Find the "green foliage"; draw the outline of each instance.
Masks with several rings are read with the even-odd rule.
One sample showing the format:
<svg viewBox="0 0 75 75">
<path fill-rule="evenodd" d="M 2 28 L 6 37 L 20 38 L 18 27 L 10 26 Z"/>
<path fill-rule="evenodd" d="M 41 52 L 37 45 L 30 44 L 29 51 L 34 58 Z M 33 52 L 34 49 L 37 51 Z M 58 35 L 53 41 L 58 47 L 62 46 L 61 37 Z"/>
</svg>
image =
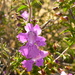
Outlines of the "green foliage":
<svg viewBox="0 0 75 75">
<path fill-rule="evenodd" d="M 24 9 L 27 9 L 29 7 L 26 5 L 22 5 L 16 10 L 19 12 Z"/>
</svg>

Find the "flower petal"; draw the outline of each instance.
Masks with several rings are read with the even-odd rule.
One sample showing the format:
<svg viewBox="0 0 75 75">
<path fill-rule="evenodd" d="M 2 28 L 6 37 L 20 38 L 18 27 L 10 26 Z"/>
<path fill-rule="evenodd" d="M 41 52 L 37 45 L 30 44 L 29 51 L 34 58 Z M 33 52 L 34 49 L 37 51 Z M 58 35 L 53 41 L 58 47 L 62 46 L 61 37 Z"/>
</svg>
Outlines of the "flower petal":
<svg viewBox="0 0 75 75">
<path fill-rule="evenodd" d="M 25 26 L 25 30 L 28 31 L 26 32 L 33 31 L 33 24 L 29 23 Z"/>
<path fill-rule="evenodd" d="M 27 68 L 27 71 L 31 71 L 32 69 L 33 63 L 35 63 L 31 60 L 24 60 L 22 63 L 23 67 Z"/>
<path fill-rule="evenodd" d="M 34 45 L 27 43 L 27 45 L 26 45 L 28 49 L 28 53 L 27 58 L 32 58 L 36 57 L 39 53 L 39 50 L 38 50 L 36 45 L 32 44 Z"/>
<path fill-rule="evenodd" d="M 42 46 L 46 45 L 45 39 L 46 40 L 44 37 L 38 36 L 37 36 L 36 43 L 38 46 Z"/>
<path fill-rule="evenodd" d="M 48 51 L 40 51 L 40 55 L 42 59 L 43 58 L 47 56 L 49 54 Z"/>
<path fill-rule="evenodd" d="M 21 33 L 17 35 L 18 40 L 22 43 L 26 42 L 27 40 L 27 34 L 25 33 Z"/>
<path fill-rule="evenodd" d="M 30 31 L 32 32 L 28 32 L 28 42 L 32 44 L 34 44 L 36 40 L 37 36 L 34 32 Z"/>
<path fill-rule="evenodd" d="M 67 75 L 73 75 L 71 73 Z"/>
<path fill-rule="evenodd" d="M 19 48 L 21 49 L 19 51 L 22 55 L 27 57 L 28 53 L 28 48 L 25 47 L 27 46 L 23 46 Z"/>
<path fill-rule="evenodd" d="M 24 56 L 27 58 L 34 58 L 39 54 L 39 50 L 38 50 L 36 45 L 32 44 L 34 45 L 30 45 L 28 42 L 26 45 L 27 46 L 24 46 L 20 47 L 20 48 L 19 52 Z"/>
<path fill-rule="evenodd" d="M 26 20 L 27 20 L 29 16 L 29 12 L 28 14 L 27 11 L 25 11 L 20 15 Z"/>
<path fill-rule="evenodd" d="M 37 32 L 37 35 L 41 34 L 41 30 L 42 31 L 39 26 L 39 25 L 36 24 L 34 27 L 34 31 Z"/>
<path fill-rule="evenodd" d="M 39 55 L 37 57 L 33 58 L 33 61 L 36 61 L 45 57 L 48 55 L 48 51 L 39 51 Z"/>
<path fill-rule="evenodd" d="M 36 66 L 42 66 L 43 64 L 43 58 L 47 56 L 48 55 L 48 51 L 39 51 L 39 55 L 38 56 L 33 58 L 32 60 L 36 63 Z"/>
<path fill-rule="evenodd" d="M 42 66 L 43 66 L 43 59 L 38 59 L 40 60 L 37 60 L 35 65 L 39 67 Z"/>
</svg>

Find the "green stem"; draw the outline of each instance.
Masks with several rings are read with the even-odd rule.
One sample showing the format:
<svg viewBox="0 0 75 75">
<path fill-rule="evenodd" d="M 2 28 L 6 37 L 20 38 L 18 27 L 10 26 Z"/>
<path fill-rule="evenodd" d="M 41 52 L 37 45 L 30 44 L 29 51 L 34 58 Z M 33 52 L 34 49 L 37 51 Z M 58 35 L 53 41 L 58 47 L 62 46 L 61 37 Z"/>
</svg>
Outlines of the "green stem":
<svg viewBox="0 0 75 75">
<path fill-rule="evenodd" d="M 32 2 L 29 0 L 28 0 L 29 10 L 29 17 L 28 21 L 29 23 L 32 17 L 32 7 L 30 3 Z"/>
</svg>

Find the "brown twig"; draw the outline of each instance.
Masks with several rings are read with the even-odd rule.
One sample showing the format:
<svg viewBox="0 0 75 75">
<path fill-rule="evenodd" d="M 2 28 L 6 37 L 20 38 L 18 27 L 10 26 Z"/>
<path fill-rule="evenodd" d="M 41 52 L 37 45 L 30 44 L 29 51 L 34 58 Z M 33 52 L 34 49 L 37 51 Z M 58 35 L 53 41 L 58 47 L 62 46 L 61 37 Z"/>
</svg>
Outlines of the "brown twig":
<svg viewBox="0 0 75 75">
<path fill-rule="evenodd" d="M 55 58 L 53 62 L 54 62 L 62 56 L 69 48 L 68 46 L 57 58 Z"/>
<path fill-rule="evenodd" d="M 57 58 L 55 58 L 53 62 L 54 62 L 60 58 L 69 48 L 73 45 L 73 41 L 70 46 L 65 49 Z"/>
<path fill-rule="evenodd" d="M 69 9 L 69 13 L 74 20 L 75 20 L 75 17 L 72 12 L 72 9 Z"/>
<path fill-rule="evenodd" d="M 59 18 L 58 18 L 54 20 L 53 19 L 49 19 L 46 23 L 41 26 L 41 29 L 44 29 L 48 24 L 48 23 L 57 21 Z M 52 26 L 52 25 L 51 24 L 51 26 Z"/>
</svg>

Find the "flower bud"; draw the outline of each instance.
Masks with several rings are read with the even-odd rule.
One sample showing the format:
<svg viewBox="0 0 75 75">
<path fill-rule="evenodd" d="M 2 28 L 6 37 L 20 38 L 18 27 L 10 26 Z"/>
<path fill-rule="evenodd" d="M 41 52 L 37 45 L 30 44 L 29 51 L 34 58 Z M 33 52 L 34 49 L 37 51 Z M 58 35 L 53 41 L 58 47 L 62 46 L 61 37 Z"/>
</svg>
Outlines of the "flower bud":
<svg viewBox="0 0 75 75">
<path fill-rule="evenodd" d="M 21 25 L 21 23 L 18 23 L 17 26 L 20 27 Z"/>
<path fill-rule="evenodd" d="M 55 12 L 58 8 L 59 7 L 54 7 L 53 9 Z"/>
<path fill-rule="evenodd" d="M 62 16 L 62 14 L 63 13 L 59 12 L 53 15 L 57 16 Z"/>
<path fill-rule="evenodd" d="M 36 21 L 38 20 L 33 20 L 34 23 L 38 22 Z"/>
<path fill-rule="evenodd" d="M 21 16 L 17 16 L 17 20 L 19 20 L 23 18 Z"/>
<path fill-rule="evenodd" d="M 68 17 L 66 16 L 61 17 L 59 18 L 64 21 L 68 21 Z"/>
</svg>

